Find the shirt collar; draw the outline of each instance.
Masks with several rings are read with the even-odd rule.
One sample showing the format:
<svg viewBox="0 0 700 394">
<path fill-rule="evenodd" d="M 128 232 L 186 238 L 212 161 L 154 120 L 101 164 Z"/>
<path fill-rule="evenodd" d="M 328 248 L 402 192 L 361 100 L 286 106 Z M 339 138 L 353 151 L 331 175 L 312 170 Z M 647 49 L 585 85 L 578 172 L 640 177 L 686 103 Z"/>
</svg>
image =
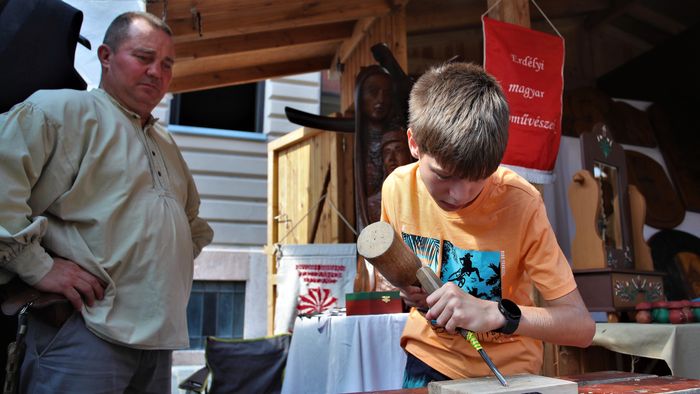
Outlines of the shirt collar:
<svg viewBox="0 0 700 394">
<path fill-rule="evenodd" d="M 103 89 L 98 87 L 91 91 L 99 94 L 105 97 L 110 101 L 129 117 L 140 121 L 141 117 L 140 115 L 122 105 L 120 102 Z M 151 126 L 156 123 L 160 119 L 154 117 L 149 113 L 149 117 L 144 126 L 144 128 Z"/>
</svg>

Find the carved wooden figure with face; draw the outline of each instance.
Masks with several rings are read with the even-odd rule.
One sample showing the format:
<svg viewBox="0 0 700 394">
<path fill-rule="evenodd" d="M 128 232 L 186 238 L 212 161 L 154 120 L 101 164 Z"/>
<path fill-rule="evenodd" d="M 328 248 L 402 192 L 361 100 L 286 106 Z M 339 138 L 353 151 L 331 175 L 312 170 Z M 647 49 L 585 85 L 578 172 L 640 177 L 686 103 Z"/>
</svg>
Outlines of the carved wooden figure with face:
<svg viewBox="0 0 700 394">
<path fill-rule="evenodd" d="M 385 132 L 382 137 L 382 155 L 384 170 L 384 177 L 388 176 L 395 168 L 412 162 L 412 157 L 408 145 L 405 131 L 399 128 Z"/>
<path fill-rule="evenodd" d="M 363 81 L 362 88 L 362 99 L 361 110 L 371 128 L 381 128 L 383 123 L 387 118 L 390 112 L 392 105 L 391 99 L 392 87 L 392 82 L 388 74 L 376 72 L 372 74 Z"/>
</svg>

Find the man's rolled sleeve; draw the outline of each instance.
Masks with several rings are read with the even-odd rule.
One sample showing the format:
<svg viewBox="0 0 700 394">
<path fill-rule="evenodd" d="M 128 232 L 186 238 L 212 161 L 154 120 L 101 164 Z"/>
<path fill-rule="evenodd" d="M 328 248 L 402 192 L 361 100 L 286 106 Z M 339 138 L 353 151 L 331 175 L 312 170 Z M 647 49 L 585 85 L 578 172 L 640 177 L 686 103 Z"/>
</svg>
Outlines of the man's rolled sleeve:
<svg viewBox="0 0 700 394">
<path fill-rule="evenodd" d="M 46 172 L 45 166 L 48 158 L 53 157 L 58 162 L 64 162 L 61 152 L 56 146 L 57 141 L 54 125 L 37 106 L 28 101 L 14 107 L 11 111 L 0 115 L 0 197 L 0 274 L 0 283 L 7 282 L 15 273 L 28 284 L 33 285 L 44 277 L 52 267 L 54 261 L 41 246 L 41 240 L 47 230 L 48 222 L 46 218 L 33 213 L 34 209 L 29 204 L 33 190 L 42 174 Z M 44 187 L 53 191 L 45 196 L 40 196 L 42 200 L 52 201 L 60 192 L 58 185 L 52 184 Z"/>
<path fill-rule="evenodd" d="M 43 217 L 37 217 L 32 220 L 31 224 L 16 234 L 8 235 L 4 228 L 0 227 L 0 268 L 4 269 L 12 273 L 16 273 L 26 283 L 33 285 L 43 278 L 49 271 L 53 264 L 53 260 L 39 243 L 47 228 L 47 220 Z"/>
</svg>

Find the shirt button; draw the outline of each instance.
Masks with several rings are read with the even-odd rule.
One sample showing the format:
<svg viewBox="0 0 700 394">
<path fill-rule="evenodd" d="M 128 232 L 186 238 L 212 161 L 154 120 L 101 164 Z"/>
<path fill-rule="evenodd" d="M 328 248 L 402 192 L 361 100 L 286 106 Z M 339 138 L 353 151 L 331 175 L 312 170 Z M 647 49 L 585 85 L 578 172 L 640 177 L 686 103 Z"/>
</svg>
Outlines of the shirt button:
<svg viewBox="0 0 700 394">
<path fill-rule="evenodd" d="M 156 155 L 154 151 L 152 151 L 152 155 L 155 156 Z"/>
<path fill-rule="evenodd" d="M 161 172 L 160 171 L 157 172 L 159 177 L 160 175 L 161 177 Z"/>
</svg>

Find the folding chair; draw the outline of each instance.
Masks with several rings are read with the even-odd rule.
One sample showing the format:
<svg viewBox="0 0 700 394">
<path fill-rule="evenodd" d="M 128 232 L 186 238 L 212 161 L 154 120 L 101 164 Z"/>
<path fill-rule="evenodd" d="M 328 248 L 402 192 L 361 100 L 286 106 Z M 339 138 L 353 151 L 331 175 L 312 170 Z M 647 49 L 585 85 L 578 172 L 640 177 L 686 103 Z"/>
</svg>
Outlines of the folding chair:
<svg viewBox="0 0 700 394">
<path fill-rule="evenodd" d="M 283 374 L 291 338 L 291 334 L 283 334 L 275 336 L 250 339 L 225 339 L 213 337 L 207 337 L 205 349 L 206 366 L 194 373 L 180 384 L 179 388 L 191 393 L 227 394 L 232 393 L 277 393 L 281 392 Z M 209 388 L 208 380 L 211 376 L 211 384 Z"/>
</svg>

